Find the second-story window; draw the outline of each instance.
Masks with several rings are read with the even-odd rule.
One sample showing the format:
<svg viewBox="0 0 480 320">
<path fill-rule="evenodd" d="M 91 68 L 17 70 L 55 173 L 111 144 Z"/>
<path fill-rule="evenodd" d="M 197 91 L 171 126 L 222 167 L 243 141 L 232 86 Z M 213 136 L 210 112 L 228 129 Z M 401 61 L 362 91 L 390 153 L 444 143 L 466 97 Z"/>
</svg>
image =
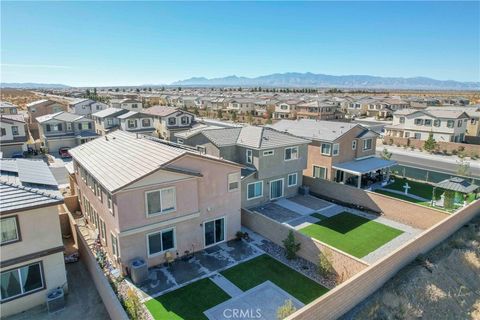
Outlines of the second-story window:
<svg viewBox="0 0 480 320">
<path fill-rule="evenodd" d="M 69 122 L 67 122 L 66 125 L 66 129 L 67 131 L 71 131 L 72 129 L 72 124 Z"/>
<path fill-rule="evenodd" d="M 142 119 L 142 127 L 150 127 L 151 124 L 150 119 Z"/>
<path fill-rule="evenodd" d="M 6 134 L 6 129 L 5 128 L 1 128 L 0 131 L 0 136 L 5 136 Z M 47 131 L 49 131 L 48 129 Z"/>
<path fill-rule="evenodd" d="M 364 151 L 371 150 L 372 148 L 372 139 L 365 139 L 363 142 L 363 149 Z"/>
<path fill-rule="evenodd" d="M 246 152 L 246 163 L 251 164 L 253 163 L 253 151 L 251 149 L 247 149 Z"/>
<path fill-rule="evenodd" d="M 399 120 L 400 123 L 403 124 L 405 123 L 405 117 L 400 117 Z"/>
<path fill-rule="evenodd" d="M 167 188 L 153 191 L 146 192 L 146 207 L 148 216 L 153 215 L 166 213 L 174 211 L 176 207 L 176 193 L 174 187 Z"/>
<path fill-rule="evenodd" d="M 457 124 L 457 127 L 461 127 L 462 125 L 462 120 L 459 120 Z"/>
<path fill-rule="evenodd" d="M 430 119 L 425 119 L 424 121 L 424 125 L 427 126 L 431 126 L 432 124 L 432 120 Z"/>
<path fill-rule="evenodd" d="M 232 173 L 228 175 L 228 190 L 229 192 L 237 190 L 240 188 L 240 173 Z"/>
<path fill-rule="evenodd" d="M 131 129 L 136 128 L 137 124 L 137 123 L 135 119 L 132 119 L 128 120 L 128 128 Z"/>
<path fill-rule="evenodd" d="M 416 124 L 414 125 L 423 125 L 423 119 L 415 119 L 414 123 Z"/>
<path fill-rule="evenodd" d="M 337 143 L 335 144 L 333 144 L 332 150 L 332 154 L 333 156 L 337 156 L 339 153 L 339 144 Z"/>
<path fill-rule="evenodd" d="M 447 123 L 447 127 L 449 128 L 453 128 L 454 126 L 454 120 L 448 120 Z"/>
<path fill-rule="evenodd" d="M 17 216 L 10 216 L 12 217 L 2 218 L 0 221 L 0 244 L 2 245 L 19 241 L 20 239 L 20 234 L 18 228 L 18 223 Z"/>
<path fill-rule="evenodd" d="M 181 124 L 184 125 L 188 124 L 189 122 L 189 118 L 187 116 L 183 116 L 181 119 Z"/>
<path fill-rule="evenodd" d="M 354 140 L 352 142 L 352 150 L 356 150 L 357 142 L 358 141 Z"/>
<path fill-rule="evenodd" d="M 327 143 L 322 143 L 321 146 L 321 154 L 324 155 L 331 155 L 331 144 Z"/>
<path fill-rule="evenodd" d="M 270 156 L 274 155 L 274 150 L 265 150 L 267 151 L 263 151 L 263 156 Z"/>
<path fill-rule="evenodd" d="M 436 127 L 440 127 L 441 123 L 441 120 L 434 120 L 433 125 Z"/>
<path fill-rule="evenodd" d="M 293 160 L 298 159 L 298 147 L 294 146 L 296 147 L 291 147 L 285 148 L 284 160 Z"/>
<path fill-rule="evenodd" d="M 176 118 L 172 117 L 168 118 L 168 124 L 171 125 L 175 125 L 176 123 Z"/>
</svg>

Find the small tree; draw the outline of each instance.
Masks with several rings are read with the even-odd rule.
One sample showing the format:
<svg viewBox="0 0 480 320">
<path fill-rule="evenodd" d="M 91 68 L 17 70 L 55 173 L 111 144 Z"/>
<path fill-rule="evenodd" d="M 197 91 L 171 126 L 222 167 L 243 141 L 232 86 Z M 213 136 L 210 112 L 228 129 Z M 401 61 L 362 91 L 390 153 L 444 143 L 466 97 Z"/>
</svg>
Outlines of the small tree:
<svg viewBox="0 0 480 320">
<path fill-rule="evenodd" d="M 247 116 L 247 122 L 248 124 L 252 124 L 253 120 L 253 118 L 252 114 L 249 113 Z"/>
<path fill-rule="evenodd" d="M 237 114 L 234 110 L 231 114 L 231 120 L 235 122 L 237 119 Z"/>
<path fill-rule="evenodd" d="M 458 175 L 465 176 L 470 176 L 470 166 L 469 162 L 467 162 L 463 159 L 462 159 L 458 162 L 457 173 Z"/>
<path fill-rule="evenodd" d="M 124 305 L 130 319 L 139 319 L 140 317 L 140 307 L 141 303 L 140 300 L 137 295 L 133 289 L 129 288 L 124 299 Z"/>
<path fill-rule="evenodd" d="M 222 119 L 223 117 L 223 113 L 222 109 L 218 109 L 217 112 L 217 118 Z"/>
<path fill-rule="evenodd" d="M 387 152 L 389 151 L 385 148 L 384 148 L 381 155 L 382 159 L 389 160 L 390 160 L 391 156 L 392 158 L 392 154 L 391 152 Z"/>
<path fill-rule="evenodd" d="M 424 148 L 427 152 L 431 153 L 437 148 L 437 144 L 434 138 L 433 137 L 433 133 L 430 133 L 428 138 L 425 142 L 424 144 Z"/>
<path fill-rule="evenodd" d="M 450 190 L 446 190 L 444 194 L 444 208 L 449 209 L 453 209 L 454 206 L 455 192 Z"/>
<path fill-rule="evenodd" d="M 297 253 L 300 249 L 300 243 L 297 243 L 295 240 L 294 234 L 292 230 L 290 230 L 288 235 L 287 238 L 283 240 L 283 244 L 286 250 L 286 258 L 290 260 L 295 258 L 296 256 L 296 251 Z"/>
<path fill-rule="evenodd" d="M 335 271 L 331 263 L 331 253 L 327 251 L 325 252 L 321 252 L 319 255 L 319 262 L 318 269 L 319 273 L 323 276 L 327 276 L 335 274 Z"/>
<path fill-rule="evenodd" d="M 285 300 L 284 304 L 277 309 L 277 318 L 278 320 L 282 320 L 284 319 L 295 312 L 296 310 L 295 306 L 293 304 L 292 300 L 288 299 L 286 300 Z"/>
</svg>

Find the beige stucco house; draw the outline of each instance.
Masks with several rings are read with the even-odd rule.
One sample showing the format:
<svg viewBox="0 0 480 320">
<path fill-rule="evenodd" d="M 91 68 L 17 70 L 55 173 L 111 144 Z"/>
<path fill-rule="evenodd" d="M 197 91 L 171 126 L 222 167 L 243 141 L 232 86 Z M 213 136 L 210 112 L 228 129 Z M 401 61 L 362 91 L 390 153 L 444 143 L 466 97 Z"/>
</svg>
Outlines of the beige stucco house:
<svg viewBox="0 0 480 320">
<path fill-rule="evenodd" d="M 58 205 L 64 201 L 58 190 L 58 186 L 47 165 L 42 160 L 10 159 L 1 159 L 0 190 L 0 279 L 1 289 L 0 293 L 1 313 L 1 318 L 18 313 L 39 305 L 46 303 L 46 295 L 50 290 L 60 287 L 67 290 L 67 282 L 64 262 L 63 247 L 58 210 Z"/>
<path fill-rule="evenodd" d="M 197 251 L 234 238 L 236 232 L 240 230 L 240 168 L 237 164 L 215 157 L 202 155 L 197 152 L 176 146 L 162 140 L 150 137 L 143 137 L 118 130 L 71 150 L 76 186 L 83 214 L 91 227 L 97 230 L 102 243 L 113 263 L 125 273 L 129 273 L 129 265 L 133 258 L 143 258 L 149 267 L 164 263 L 167 251 L 174 257 L 181 257 L 188 252 Z"/>
</svg>

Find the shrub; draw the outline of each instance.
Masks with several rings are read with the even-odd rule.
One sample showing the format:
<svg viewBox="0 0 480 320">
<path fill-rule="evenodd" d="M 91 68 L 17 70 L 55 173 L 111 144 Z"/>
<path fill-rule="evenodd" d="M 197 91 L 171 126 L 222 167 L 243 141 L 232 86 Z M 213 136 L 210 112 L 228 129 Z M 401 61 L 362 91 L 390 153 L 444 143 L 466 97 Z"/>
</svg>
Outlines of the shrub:
<svg viewBox="0 0 480 320">
<path fill-rule="evenodd" d="M 398 147 L 402 146 L 398 143 L 395 145 Z"/>
<path fill-rule="evenodd" d="M 411 151 L 414 151 L 416 149 L 414 148 L 416 147 L 412 146 L 410 147 Z"/>
<path fill-rule="evenodd" d="M 277 309 L 277 319 L 281 320 L 287 317 L 295 312 L 296 310 L 295 306 L 293 304 L 292 300 L 288 299 L 286 300 L 285 300 L 284 304 Z"/>
<path fill-rule="evenodd" d="M 327 251 L 328 252 L 321 252 L 319 255 L 319 262 L 318 269 L 319 273 L 323 276 L 327 276 L 331 275 L 335 273 L 335 271 L 331 263 L 331 253 Z"/>
<path fill-rule="evenodd" d="M 295 258 L 296 256 L 296 251 L 297 253 L 300 249 L 300 243 L 297 243 L 295 240 L 294 234 L 292 230 L 290 230 L 288 235 L 287 238 L 283 240 L 283 243 L 286 250 L 286 258 L 290 260 Z"/>
<path fill-rule="evenodd" d="M 237 240 L 241 240 L 244 236 L 244 233 L 241 231 L 237 231 L 236 234 L 236 238 Z"/>
<path fill-rule="evenodd" d="M 388 143 L 389 145 L 393 145 L 393 140 L 394 139 L 390 138 Z"/>
<path fill-rule="evenodd" d="M 453 209 L 454 205 L 455 192 L 450 190 L 446 190 L 444 194 L 444 207 L 447 209 Z"/>
<path fill-rule="evenodd" d="M 448 154 L 448 150 L 446 149 L 445 149 L 442 151 L 444 155 L 447 155 Z"/>
<path fill-rule="evenodd" d="M 134 320 L 136 319 L 140 319 L 140 313 L 141 315 L 140 308 L 141 304 L 139 299 L 134 290 L 134 289 L 129 288 L 126 294 L 126 296 L 123 302 L 126 311 L 129 316 L 129 318 Z"/>
<path fill-rule="evenodd" d="M 453 151 L 452 149 L 452 154 L 455 155 L 457 155 L 458 151 L 454 149 Z"/>
</svg>

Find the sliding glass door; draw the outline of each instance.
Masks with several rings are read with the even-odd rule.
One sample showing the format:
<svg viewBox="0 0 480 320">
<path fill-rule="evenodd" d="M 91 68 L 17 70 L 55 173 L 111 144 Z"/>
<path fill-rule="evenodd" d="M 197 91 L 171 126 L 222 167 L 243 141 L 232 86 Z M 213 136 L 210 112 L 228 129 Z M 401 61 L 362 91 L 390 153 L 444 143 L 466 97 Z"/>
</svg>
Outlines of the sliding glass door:
<svg viewBox="0 0 480 320">
<path fill-rule="evenodd" d="M 205 245 L 206 247 L 221 242 L 225 240 L 225 218 L 221 218 L 215 220 L 209 221 L 204 223 L 204 227 Z"/>
</svg>

